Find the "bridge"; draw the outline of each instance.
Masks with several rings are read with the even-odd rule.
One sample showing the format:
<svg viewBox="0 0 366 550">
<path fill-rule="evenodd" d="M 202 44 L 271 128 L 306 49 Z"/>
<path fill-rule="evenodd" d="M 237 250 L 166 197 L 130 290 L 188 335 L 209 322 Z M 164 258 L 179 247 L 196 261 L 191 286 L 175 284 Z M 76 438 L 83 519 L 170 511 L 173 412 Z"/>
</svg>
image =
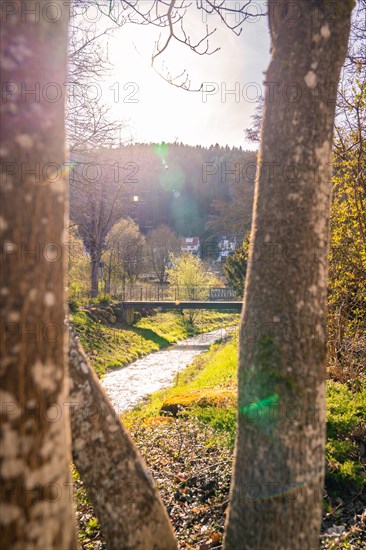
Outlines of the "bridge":
<svg viewBox="0 0 366 550">
<path fill-rule="evenodd" d="M 132 322 L 134 317 L 134 311 L 136 310 L 148 308 L 159 309 L 163 310 L 170 309 L 180 310 L 187 309 L 204 309 L 240 312 L 242 307 L 242 301 L 180 301 L 127 301 L 123 302 L 124 318 L 126 322 Z"/>
<path fill-rule="evenodd" d="M 211 287 L 183 286 L 157 285 L 131 285 L 127 287 L 120 293 L 115 293 L 112 297 L 120 302 L 125 321 L 129 323 L 133 321 L 135 311 L 150 308 L 163 310 L 203 309 L 240 312 L 242 308 L 242 301 L 231 288 L 225 287 Z"/>
</svg>

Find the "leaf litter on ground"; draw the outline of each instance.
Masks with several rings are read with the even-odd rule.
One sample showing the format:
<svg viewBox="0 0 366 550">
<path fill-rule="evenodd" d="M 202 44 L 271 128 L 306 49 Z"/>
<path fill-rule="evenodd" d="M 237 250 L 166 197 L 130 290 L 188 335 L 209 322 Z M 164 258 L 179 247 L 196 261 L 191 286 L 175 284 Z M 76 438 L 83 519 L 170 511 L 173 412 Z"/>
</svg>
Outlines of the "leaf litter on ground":
<svg viewBox="0 0 366 550">
<path fill-rule="evenodd" d="M 141 423 L 131 431 L 131 435 L 150 469 L 177 536 L 179 548 L 183 550 L 221 549 L 228 503 L 233 457 L 233 453 L 227 437 L 210 426 L 189 415 L 178 415 L 177 418 L 163 418 L 155 422 Z M 344 501 L 328 503 L 329 512 L 324 513 L 320 543 L 322 550 L 336 550 L 346 548 L 353 550 L 366 549 L 365 500 L 364 494 L 355 495 Z M 77 480 L 77 490 L 80 494 L 77 500 L 77 517 L 81 533 L 80 540 L 83 550 L 102 550 L 106 548 L 98 522 L 94 522 L 92 506 L 87 498 L 80 498 L 83 489 L 81 480 Z"/>
</svg>

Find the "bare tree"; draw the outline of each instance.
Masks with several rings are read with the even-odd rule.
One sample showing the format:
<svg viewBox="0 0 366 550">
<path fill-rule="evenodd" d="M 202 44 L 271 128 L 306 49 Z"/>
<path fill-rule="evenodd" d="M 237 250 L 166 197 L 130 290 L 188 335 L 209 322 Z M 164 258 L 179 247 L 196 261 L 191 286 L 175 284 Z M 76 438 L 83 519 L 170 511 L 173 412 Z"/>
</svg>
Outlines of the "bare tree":
<svg viewBox="0 0 366 550">
<path fill-rule="evenodd" d="M 265 105 L 256 188 L 252 235 L 240 336 L 238 422 L 235 461 L 225 539 L 225 549 L 296 548 L 318 548 L 321 518 L 324 471 L 325 427 L 326 291 L 331 178 L 331 150 L 337 88 L 340 70 L 345 59 L 353 2 L 310 2 L 300 0 L 296 4 L 284 1 L 268 1 L 272 49 L 272 59 L 266 75 Z M 290 85 L 297 95 L 287 96 Z"/>
<path fill-rule="evenodd" d="M 150 232 L 147 238 L 147 244 L 152 268 L 155 274 L 158 279 L 159 283 L 164 284 L 167 280 L 167 270 L 169 266 L 171 254 L 177 254 L 180 250 L 180 241 L 177 236 L 171 228 L 165 225 L 161 225 Z"/>
<path fill-rule="evenodd" d="M 141 233 L 137 224 L 129 218 L 121 220 L 113 226 L 107 236 L 105 244 L 105 249 L 103 257 L 105 277 L 105 289 L 106 293 L 110 293 L 112 280 L 118 287 L 121 283 L 123 290 L 127 279 L 132 282 L 137 279 L 141 272 L 144 260 L 144 255 L 146 242 L 144 237 Z"/>
<path fill-rule="evenodd" d="M 114 224 L 123 217 L 126 209 L 126 188 L 128 187 L 128 197 L 131 191 L 129 185 L 137 181 L 131 174 L 138 171 L 138 166 L 133 163 L 124 164 L 114 159 L 109 160 L 111 153 L 105 150 L 93 151 L 93 156 L 87 153 L 75 155 L 76 161 L 72 168 L 70 176 L 70 191 L 71 199 L 70 217 L 78 225 L 79 233 L 83 239 L 91 259 L 91 297 L 97 296 L 100 277 L 101 258 L 105 243 L 106 236 Z"/>
<path fill-rule="evenodd" d="M 158 60 L 167 49 L 172 41 L 182 45 L 199 55 L 211 55 L 217 52 L 220 48 L 211 48 L 209 41 L 215 33 L 217 28 L 204 23 L 205 30 L 195 39 L 186 31 L 185 22 L 189 11 L 197 8 L 202 11 L 204 17 L 215 16 L 221 23 L 228 27 L 237 35 L 241 35 L 243 23 L 265 15 L 265 10 L 258 10 L 258 4 L 248 0 L 240 0 L 234 4 L 226 0 L 196 0 L 196 2 L 187 2 L 183 0 L 152 0 L 148 3 L 137 0 L 110 0 L 106 6 L 100 5 L 100 10 L 118 26 L 128 23 L 143 25 L 152 25 L 160 29 L 160 33 L 155 45 L 151 60 L 152 67 L 170 84 L 188 91 L 197 91 L 202 89 L 202 84 L 198 87 L 192 87 L 188 73 L 185 69 L 180 73 L 173 75 L 163 61 L 158 66 Z"/>
<path fill-rule="evenodd" d="M 112 67 L 108 58 L 108 37 L 112 31 L 110 21 L 109 25 L 104 21 L 102 30 L 95 24 L 89 22 L 85 15 L 86 10 L 90 7 L 90 2 L 82 3 L 76 2 L 72 10 L 69 29 L 68 96 L 66 116 L 66 129 L 68 146 L 71 153 L 75 151 L 79 153 L 104 148 L 111 148 L 122 144 L 122 135 L 126 130 L 126 122 L 115 120 L 109 117 L 110 107 L 103 100 L 101 81 L 110 74 Z"/>
<path fill-rule="evenodd" d="M 1 493 L 1 545 L 8 549 L 25 548 L 65 550 L 77 547 L 69 465 L 71 457 L 69 419 L 65 405 L 68 390 L 64 322 L 65 314 L 64 295 L 65 279 L 63 244 L 65 211 L 67 206 L 64 135 L 64 96 L 57 101 L 50 101 L 51 93 L 62 91 L 66 77 L 67 51 L 67 14 L 61 1 L 55 1 L 45 17 L 36 17 L 41 4 L 35 1 L 27 2 L 28 15 L 22 11 L 21 3 L 9 1 L 3 14 L 1 38 L 1 67 L 2 89 L 8 91 L 2 99 L 1 130 L 1 228 L 3 249 L 1 259 L 1 331 L 6 330 L 1 339 Z M 32 89 L 32 96 L 23 94 Z"/>
<path fill-rule="evenodd" d="M 112 30 L 104 20 L 102 29 L 98 29 L 96 24 L 88 23 L 88 18 L 84 17 L 87 9 L 91 6 L 92 2 L 76 2 L 71 16 L 69 38 L 68 97 L 66 123 L 68 147 L 71 153 L 70 189 L 71 203 L 70 216 L 72 221 L 78 225 L 79 231 L 90 254 L 91 262 L 91 297 L 98 295 L 98 287 L 100 276 L 101 256 L 106 235 L 114 223 L 123 216 L 122 193 L 126 170 L 116 158 L 112 159 L 109 150 L 114 149 L 122 144 L 122 133 L 126 128 L 124 121 L 115 121 L 109 117 L 110 108 L 103 102 L 101 82 L 111 71 L 111 66 L 108 58 L 107 39 Z"/>
</svg>

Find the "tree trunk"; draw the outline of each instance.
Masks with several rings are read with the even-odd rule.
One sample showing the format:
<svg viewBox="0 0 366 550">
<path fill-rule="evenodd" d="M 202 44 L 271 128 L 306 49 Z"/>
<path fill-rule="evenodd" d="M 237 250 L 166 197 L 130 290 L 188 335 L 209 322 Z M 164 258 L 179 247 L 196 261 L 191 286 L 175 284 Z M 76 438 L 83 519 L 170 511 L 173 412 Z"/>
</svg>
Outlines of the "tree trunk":
<svg viewBox="0 0 366 550">
<path fill-rule="evenodd" d="M 111 252 L 108 264 L 105 264 L 105 270 L 106 274 L 105 281 L 105 294 L 109 295 L 111 292 L 111 279 L 113 268 L 113 258 L 112 256 L 113 252 Z"/>
<path fill-rule="evenodd" d="M 96 246 L 91 248 L 91 298 L 94 298 L 98 296 L 99 288 L 99 269 L 101 257 L 101 252 Z"/>
<path fill-rule="evenodd" d="M 240 336 L 238 424 L 235 461 L 225 542 L 225 549 L 270 549 L 303 550 L 318 548 L 321 518 L 324 470 L 325 422 L 326 298 L 328 238 L 331 180 L 331 150 L 336 94 L 340 69 L 346 53 L 353 2 L 341 0 L 335 2 L 302 0 L 295 2 L 269 1 L 270 28 L 272 39 L 272 58 L 266 77 L 265 109 L 257 180 L 251 247 Z"/>
<path fill-rule="evenodd" d="M 67 30 L 68 10 L 62 1 L 50 2 L 46 11 L 42 11 L 46 2 L 30 1 L 25 2 L 5 2 L 2 7 L 1 60 L 2 89 L 4 93 L 1 108 L 1 149 L 2 173 L 0 226 L 3 242 L 1 261 L 1 333 L 1 471 L 0 518 L 2 547 L 8 549 L 64 550 L 77 548 L 70 470 L 70 443 L 69 420 L 64 407 L 68 392 L 64 322 L 65 313 L 64 296 L 65 276 L 64 247 L 64 217 L 67 203 L 65 173 L 64 109 L 67 55 Z"/>
<path fill-rule="evenodd" d="M 69 360 L 71 380 L 71 419 L 74 462 L 84 483 L 100 523 L 109 550 L 175 550 L 177 546 L 169 520 L 151 477 L 136 448 L 128 436 L 93 370 L 77 338 L 71 329 Z"/>
<path fill-rule="evenodd" d="M 105 281 L 105 291 L 104 291 L 106 295 L 109 295 L 111 292 L 111 269 L 109 266 L 107 273 L 107 275 Z"/>
</svg>

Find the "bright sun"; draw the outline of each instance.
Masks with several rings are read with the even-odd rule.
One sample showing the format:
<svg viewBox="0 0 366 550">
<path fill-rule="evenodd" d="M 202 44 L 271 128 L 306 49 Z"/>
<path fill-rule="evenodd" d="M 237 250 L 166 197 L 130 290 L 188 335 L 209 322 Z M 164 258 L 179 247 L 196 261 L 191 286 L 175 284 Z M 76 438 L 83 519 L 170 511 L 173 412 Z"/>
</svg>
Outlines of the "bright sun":
<svg viewBox="0 0 366 550">
<path fill-rule="evenodd" d="M 121 30 L 119 39 L 114 41 L 110 57 L 115 67 L 114 80 L 110 86 L 112 108 L 119 118 L 130 120 L 134 139 L 141 141 L 156 141 L 156 134 L 167 136 L 165 141 L 179 139 L 179 129 L 187 126 L 187 116 L 196 124 L 202 114 L 201 93 L 189 93 L 171 86 L 161 78 L 151 66 L 150 60 L 154 45 L 154 29 L 138 28 L 131 26 Z M 174 75 L 180 73 L 187 65 L 187 52 L 184 48 L 173 45 L 166 65 Z M 196 58 L 189 55 L 190 74 L 194 73 Z M 161 68 L 162 63 L 157 59 L 157 67 Z M 122 52 L 129 52 L 123 56 Z"/>
<path fill-rule="evenodd" d="M 245 42 L 228 31 L 222 30 L 212 40 L 211 49 L 222 46 L 220 51 L 211 56 L 200 56 L 190 52 L 189 48 L 172 41 L 163 55 L 156 60 L 156 68 L 166 74 L 169 70 L 174 78 L 187 69 L 192 88 L 197 89 L 203 84 L 205 88 L 215 85 L 218 91 L 204 100 L 202 92 L 187 92 L 171 85 L 164 81 L 151 66 L 151 56 L 154 50 L 154 45 L 159 36 L 159 30 L 153 27 L 134 25 L 126 25 L 112 35 L 109 46 L 109 57 L 115 69 L 106 86 L 106 103 L 110 103 L 112 116 L 127 123 L 133 140 L 139 142 L 181 141 L 193 145 L 199 144 L 208 145 L 218 142 L 223 145 L 244 145 L 244 128 L 250 125 L 250 116 L 254 110 L 256 102 L 247 102 L 242 97 L 239 103 L 230 92 L 223 101 L 221 91 L 224 86 L 229 90 L 249 82 L 257 82 L 259 89 L 263 79 L 262 72 L 264 66 L 253 65 L 253 48 L 258 58 L 258 40 L 263 52 L 263 60 L 266 60 L 267 30 L 261 31 L 258 26 L 248 27 Z M 195 37 L 202 31 L 202 23 L 197 21 L 191 26 Z"/>
</svg>

